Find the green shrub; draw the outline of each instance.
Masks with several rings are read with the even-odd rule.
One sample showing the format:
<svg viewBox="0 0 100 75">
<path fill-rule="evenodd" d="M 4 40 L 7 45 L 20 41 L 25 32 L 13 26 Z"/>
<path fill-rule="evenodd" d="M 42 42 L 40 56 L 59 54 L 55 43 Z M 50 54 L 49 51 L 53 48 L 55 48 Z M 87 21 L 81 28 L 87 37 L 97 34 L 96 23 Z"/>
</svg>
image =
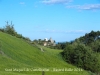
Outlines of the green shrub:
<svg viewBox="0 0 100 75">
<path fill-rule="evenodd" d="M 99 60 L 98 57 L 93 51 L 90 47 L 86 46 L 83 44 L 77 44 L 75 47 L 72 43 L 71 45 L 67 45 L 63 52 L 63 56 L 66 61 L 75 65 L 78 67 L 83 68 L 86 70 L 89 70 L 93 72 L 97 72 L 95 73 L 99 72 L 100 68 Z"/>
</svg>

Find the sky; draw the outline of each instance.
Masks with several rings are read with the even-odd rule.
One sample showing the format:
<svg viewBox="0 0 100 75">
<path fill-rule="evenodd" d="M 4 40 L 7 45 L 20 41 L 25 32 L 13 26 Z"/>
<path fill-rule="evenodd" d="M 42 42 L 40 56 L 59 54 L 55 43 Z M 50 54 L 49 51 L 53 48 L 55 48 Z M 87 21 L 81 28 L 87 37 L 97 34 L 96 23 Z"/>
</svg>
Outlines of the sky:
<svg viewBox="0 0 100 75">
<path fill-rule="evenodd" d="M 80 36 L 84 36 L 87 33 L 91 32 L 92 30 L 96 31 L 100 30 L 100 0 L 0 0 L 0 28 L 2 28 L 6 25 L 6 21 L 8 21 L 10 25 L 11 24 L 11 20 L 14 25 L 15 30 L 20 34 L 21 34 L 26 37 L 28 37 L 32 40 L 37 39 L 42 39 L 47 38 L 49 39 L 50 37 L 56 41 L 57 42 L 59 42 L 70 41 L 80 37 Z"/>
</svg>

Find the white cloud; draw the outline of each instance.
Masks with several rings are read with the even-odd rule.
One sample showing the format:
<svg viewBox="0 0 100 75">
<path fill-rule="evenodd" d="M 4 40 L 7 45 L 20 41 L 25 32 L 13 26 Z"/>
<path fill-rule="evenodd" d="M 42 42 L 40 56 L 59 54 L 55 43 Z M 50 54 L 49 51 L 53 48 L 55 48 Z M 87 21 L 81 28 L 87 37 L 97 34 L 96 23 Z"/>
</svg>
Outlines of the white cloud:
<svg viewBox="0 0 100 75">
<path fill-rule="evenodd" d="M 38 32 L 52 33 L 61 33 L 74 34 L 78 34 L 87 33 L 89 31 L 83 30 L 55 30 L 45 29 L 47 30 L 42 30 Z"/>
<path fill-rule="evenodd" d="M 87 10 L 100 9 L 100 4 L 86 4 L 88 5 L 84 5 L 77 7 L 80 9 Z"/>
<path fill-rule="evenodd" d="M 74 5 L 66 6 L 66 8 L 73 8 L 83 10 L 93 10 L 100 9 L 100 4 L 86 4 L 84 5 Z"/>
<path fill-rule="evenodd" d="M 76 34 L 77 34 L 81 33 L 79 34 L 83 33 L 87 33 L 87 31 L 85 30 L 71 30 L 67 31 L 63 31 L 66 33 L 70 33 L 73 34 L 71 33 Z"/>
<path fill-rule="evenodd" d="M 67 8 L 72 8 L 80 10 L 95 10 L 100 9 L 100 3 L 98 4 L 90 4 L 78 5 L 68 5 L 67 3 L 68 3 L 72 2 L 72 4 L 74 0 L 42 0 L 41 2 L 45 4 L 63 4 L 67 4 L 66 9 Z"/>
<path fill-rule="evenodd" d="M 25 3 L 26 2 L 21 2 L 18 4 L 24 5 Z"/>
<path fill-rule="evenodd" d="M 47 4 L 63 4 L 71 2 L 73 0 L 43 0 L 42 3 Z"/>
</svg>

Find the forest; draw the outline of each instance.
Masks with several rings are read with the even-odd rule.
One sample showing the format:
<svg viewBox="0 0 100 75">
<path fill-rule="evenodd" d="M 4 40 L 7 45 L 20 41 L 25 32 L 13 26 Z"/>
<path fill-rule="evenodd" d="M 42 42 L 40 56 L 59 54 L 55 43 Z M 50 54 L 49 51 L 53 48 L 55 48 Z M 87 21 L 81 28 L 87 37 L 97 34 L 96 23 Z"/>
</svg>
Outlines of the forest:
<svg viewBox="0 0 100 75">
<path fill-rule="evenodd" d="M 96 32 L 92 30 L 90 33 L 86 33 L 85 35 L 78 38 L 73 41 L 69 42 L 62 43 L 58 43 L 55 47 L 52 48 L 62 49 L 63 50 L 62 55 L 65 61 L 71 64 L 76 65 L 76 66 L 92 72 L 99 73 L 100 73 L 100 31 L 96 31 Z"/>
</svg>

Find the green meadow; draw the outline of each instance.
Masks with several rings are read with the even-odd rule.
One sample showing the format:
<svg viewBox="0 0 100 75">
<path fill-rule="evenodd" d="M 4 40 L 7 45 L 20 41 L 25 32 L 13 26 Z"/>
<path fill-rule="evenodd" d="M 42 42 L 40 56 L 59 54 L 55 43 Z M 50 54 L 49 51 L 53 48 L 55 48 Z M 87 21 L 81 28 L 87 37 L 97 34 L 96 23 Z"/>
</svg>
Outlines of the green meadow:
<svg viewBox="0 0 100 75">
<path fill-rule="evenodd" d="M 72 65 L 65 62 L 62 58 L 61 54 L 59 54 L 63 51 L 61 50 L 50 49 L 42 46 L 37 46 L 39 47 L 30 44 L 26 42 L 22 39 L 17 38 L 14 36 L 12 36 L 8 34 L 0 32 L 0 75 L 42 75 L 42 72 L 44 69 L 45 75 L 90 75 L 89 72 L 78 68 Z M 42 52 L 40 48 L 44 49 L 43 50 Z"/>
</svg>

